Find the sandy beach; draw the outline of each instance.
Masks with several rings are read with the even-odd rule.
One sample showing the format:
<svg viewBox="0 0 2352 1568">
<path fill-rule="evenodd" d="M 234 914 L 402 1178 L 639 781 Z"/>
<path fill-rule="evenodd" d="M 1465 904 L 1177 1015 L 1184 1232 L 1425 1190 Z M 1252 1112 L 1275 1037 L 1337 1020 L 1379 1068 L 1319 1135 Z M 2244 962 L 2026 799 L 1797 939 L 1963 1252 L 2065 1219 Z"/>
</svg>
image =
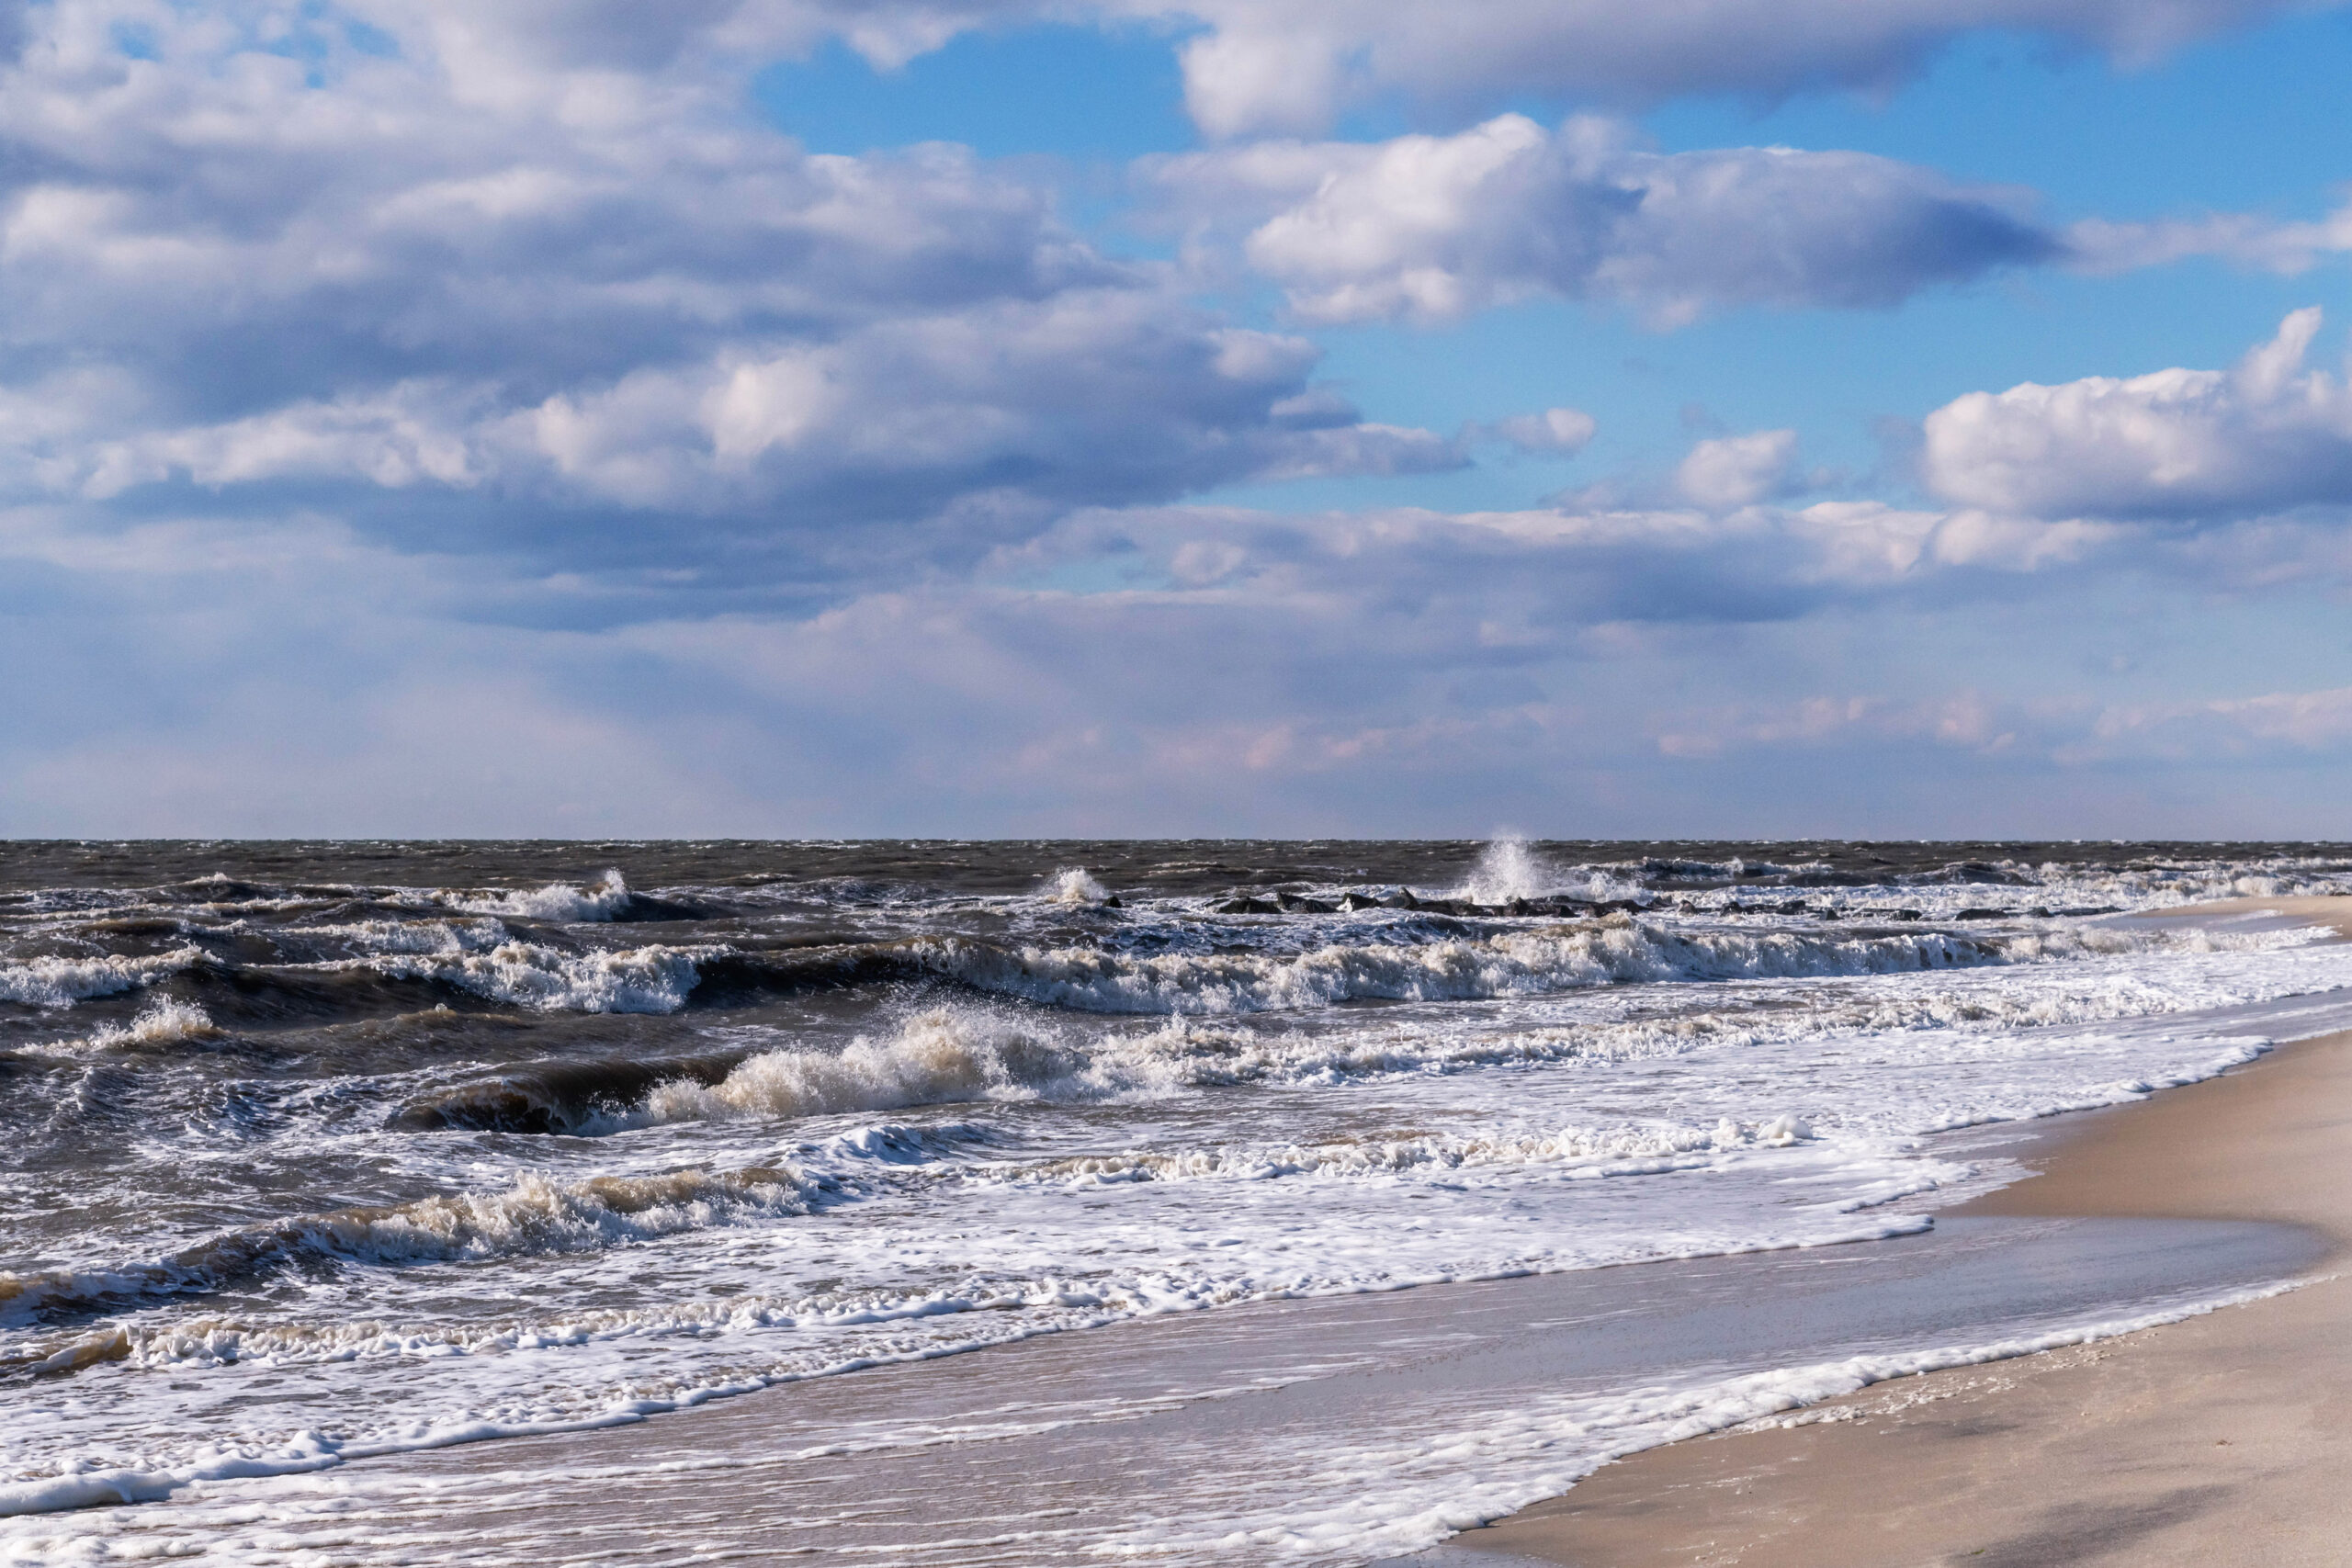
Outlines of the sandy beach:
<svg viewBox="0 0 2352 1568">
<path fill-rule="evenodd" d="M 2345 1560 L 2352 1498 L 2352 1280 L 2331 1278 L 2281 1296 L 2086 1348 L 1892 1382 L 1780 1422 L 1651 1450 L 1604 1468 L 1566 1495 L 1450 1541 L 1443 1559 L 1640 1568 L 1654 1564 L 1985 1564 L 2014 1568 L 2069 1562 L 2336 1564 Z M 2335 1269 L 2352 1255 L 2352 1035 L 2337 1034 L 2289 1045 L 2231 1075 L 2088 1116 L 2045 1145 L 2039 1176 L 1948 1213 L 2256 1219 L 2305 1227 L 2326 1237 Z M 2324 919 L 2344 929 L 2340 902 L 2311 898 L 2227 905 Z"/>
</svg>

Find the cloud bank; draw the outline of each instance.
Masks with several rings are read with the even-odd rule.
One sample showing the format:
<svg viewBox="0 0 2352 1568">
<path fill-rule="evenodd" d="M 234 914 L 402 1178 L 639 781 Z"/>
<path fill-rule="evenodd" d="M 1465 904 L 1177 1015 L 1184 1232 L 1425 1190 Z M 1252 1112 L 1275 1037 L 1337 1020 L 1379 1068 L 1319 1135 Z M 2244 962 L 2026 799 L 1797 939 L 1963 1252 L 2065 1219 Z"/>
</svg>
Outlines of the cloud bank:
<svg viewBox="0 0 2352 1568">
<path fill-rule="evenodd" d="M 502 17 L 503 32 L 435 7 L 351 13 L 403 28 L 379 35 L 337 14 L 69 3 L 24 14 L 24 41 L 0 86 L 0 480 L 25 495 L 134 501 L 143 488 L 300 486 L 474 492 L 509 516 L 575 514 L 568 548 L 593 557 L 596 511 L 658 512 L 675 548 L 791 536 L 838 558 L 846 531 L 873 525 L 999 538 L 1069 505 L 1162 501 L 1231 479 L 1313 473 L 1409 471 L 1459 461 L 1435 435 L 1367 423 L 1338 398 L 1310 395 L 1317 349 L 1301 339 L 1240 328 L 1193 304 L 1169 268 L 1109 260 L 1057 219 L 1052 197 L 947 146 L 862 157 L 813 156 L 744 120 L 723 79 L 679 66 L 694 29 L 600 13 L 569 43 L 560 17 Z"/>
<path fill-rule="evenodd" d="M 1880 310 L 2022 268 L 2111 270 L 2197 254 L 2289 273 L 2346 249 L 2338 222 L 2054 223 L 2028 195 L 1860 152 L 1747 147 L 1661 152 L 1589 114 L 1552 128 L 1493 108 L 1523 91 L 1603 101 L 1887 83 L 1967 29 L 2010 26 L 2137 59 L 2275 10 L 2254 5 L 1701 3 L 1647 9 L 1502 1 L 1462 14 L 1375 3 L 1057 8 L 1055 17 L 1178 21 L 1193 109 L 1216 135 L 1285 134 L 1146 161 L 1125 188 L 1185 243 L 1162 257 L 1069 216 L 1050 170 L 935 143 L 852 157 L 812 154 L 753 117 L 746 87 L 759 67 L 837 37 L 885 65 L 1037 8 L 791 3 L 206 5 L 62 0 L 9 9 L 0 42 L 0 641 L 11 723 L 0 728 L 0 823 L 20 832 L 1464 832 L 1506 818 L 1552 831 L 1963 830 L 1967 801 L 2099 804 L 2086 771 L 2154 764 L 2206 744 L 2282 777 L 2341 753 L 2341 679 L 2165 665 L 2141 607 L 2242 595 L 2250 616 L 2342 590 L 2351 428 L 2343 378 L 2308 366 L 2319 319 L 2304 312 L 2237 367 L 1963 394 L 1918 426 L 1919 488 L 1807 470 L 1820 435 L 1781 414 L 1628 458 L 1615 405 L 1540 389 L 1448 414 L 1442 436 L 1325 378 L 1323 343 L 1400 322 L 1432 331 L 1528 299 L 1588 300 L 1666 330 L 1747 310 Z M 1480 511 L 1367 501 L 1370 481 L 1492 462 L 1522 479 L 1574 457 L 1587 488 Z M 1348 106 L 1398 93 L 1463 130 L 1363 142 L 1305 140 Z M 1352 507 L 1215 504 L 1233 485 L 1352 478 Z"/>
</svg>

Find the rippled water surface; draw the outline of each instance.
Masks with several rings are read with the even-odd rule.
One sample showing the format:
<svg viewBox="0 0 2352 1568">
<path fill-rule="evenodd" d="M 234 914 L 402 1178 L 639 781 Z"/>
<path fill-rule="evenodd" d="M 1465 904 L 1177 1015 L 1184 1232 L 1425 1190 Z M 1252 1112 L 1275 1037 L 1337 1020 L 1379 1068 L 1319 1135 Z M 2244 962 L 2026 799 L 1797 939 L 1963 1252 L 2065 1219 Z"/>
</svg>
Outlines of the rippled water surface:
<svg viewBox="0 0 2352 1568">
<path fill-rule="evenodd" d="M 2193 1015 L 2345 987 L 2352 951 L 2281 920 L 2154 920 L 2140 912 L 2220 896 L 2352 892 L 2352 849 L 2309 845 L 1204 843 L 16 844 L 0 852 L 0 1506 L 14 1511 L 163 1493 L 193 1478 L 295 1470 L 467 1436 L 596 1423 L 806 1374 L 1130 1317 L 1249 1301 L 1905 1233 L 1925 1223 L 1903 1202 L 1966 1173 L 1919 1141 L 1933 1131 L 2112 1101 L 2243 1061 L 2264 1043 Z"/>
</svg>

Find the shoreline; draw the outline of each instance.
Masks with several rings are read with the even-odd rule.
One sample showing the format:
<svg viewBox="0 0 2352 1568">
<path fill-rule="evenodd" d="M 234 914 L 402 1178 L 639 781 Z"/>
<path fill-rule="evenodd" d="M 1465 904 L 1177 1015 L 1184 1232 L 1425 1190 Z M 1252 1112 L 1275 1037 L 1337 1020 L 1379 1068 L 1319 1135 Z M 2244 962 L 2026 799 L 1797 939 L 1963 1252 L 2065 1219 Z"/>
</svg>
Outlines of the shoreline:
<svg viewBox="0 0 2352 1568">
<path fill-rule="evenodd" d="M 2352 1280 L 2337 1274 L 2264 1300 L 2072 1349 L 1893 1380 L 1785 1416 L 1649 1450 L 1604 1466 L 1572 1489 L 1406 1561 L 1435 1565 L 1575 1564 L 1577 1568 L 1662 1568 L 1666 1564 L 2009 1565 L 2115 1561 L 2136 1564 L 2339 1563 L 2352 1517 Z M 2328 1269 L 2352 1267 L 2352 1032 L 2290 1042 L 2220 1077 L 2065 1120 L 2020 1156 L 2038 1174 L 1942 1212 L 1943 1215 L 2235 1220 L 2294 1225 L 2324 1239 Z M 2351 936 L 2352 916 L 2337 899 L 2245 899 L 2158 913 L 2158 919 L 2238 912 L 2317 918 Z"/>
<path fill-rule="evenodd" d="M 1340 1527 L 1355 1487 L 1415 1485 L 1435 1527 L 1371 1556 L 1396 1568 L 1540 1562 L 1923 1562 L 1864 1540 L 1826 1549 L 1815 1530 L 1784 1560 L 1682 1536 L 1658 1496 L 1754 1489 L 1747 1475 L 1636 1490 L 1617 1557 L 1586 1539 L 1550 1542 L 1564 1510 L 1589 1537 L 1599 1500 L 1659 1464 L 1750 1450 L 1758 1438 L 1667 1439 L 1741 1420 L 1777 1438 L 1883 1432 L 1915 1408 L 1947 1413 L 2073 1367 L 2104 1365 L 2183 1301 L 2199 1314 L 2346 1255 L 2352 1227 L 2318 1237 L 2295 1206 L 2241 1218 L 2242 1203 L 2188 1207 L 2166 1198 L 2181 1147 L 2235 1148 L 2250 1135 L 2211 1137 L 2195 1126 L 2136 1145 L 2158 1168 L 2092 1158 L 2114 1125 L 2223 1086 L 2259 1083 L 2313 1047 L 2293 1043 L 2223 1075 L 2120 1107 L 1956 1129 L 1962 1162 L 1987 1158 L 2049 1169 L 1969 1203 L 1996 1176 L 1946 1190 L 1945 1223 L 1870 1241 L 1704 1256 L 1181 1314 L 782 1385 L 650 1421 L 386 1454 L 304 1476 L 203 1482 L 164 1499 L 21 1527 L 164 1556 L 200 1542 L 224 1554 L 299 1538 L 414 1560 L 524 1561 L 554 1546 L 618 1561 L 673 1561 L 687 1540 L 707 1554 L 978 1564 L 1092 1560 L 1107 1539 L 1207 1554 L 1239 1538 L 1201 1536 L 1201 1520 L 1282 1517 L 1286 1551 Z M 1865 1525 L 1939 1462 L 1933 1452 L 1878 1472 L 1846 1512 Z M 1653 1448 L 1593 1472 L 1589 1433 L 1615 1428 Z M 2237 913 L 2302 922 L 2345 919 L 2330 899 L 2324 914 L 2267 901 Z M 2060 1179 L 2104 1183 L 2114 1218 L 2090 1218 Z M 1692 1382 L 1694 1349 L 1741 1376 Z M 1484 1517 L 1501 1522 L 1416 1551 L 1419 1542 Z M 2332 1103 L 2352 1107 L 2352 1033 L 2344 1034 L 2345 1083 Z M 1239 1450 L 1286 1462 L 1231 1468 L 1218 1456 Z M 2249 1124 L 2262 1134 L 2278 1115 L 2257 1106 Z M 1513 1472 L 1487 1472 L 1481 1450 Z"/>
</svg>

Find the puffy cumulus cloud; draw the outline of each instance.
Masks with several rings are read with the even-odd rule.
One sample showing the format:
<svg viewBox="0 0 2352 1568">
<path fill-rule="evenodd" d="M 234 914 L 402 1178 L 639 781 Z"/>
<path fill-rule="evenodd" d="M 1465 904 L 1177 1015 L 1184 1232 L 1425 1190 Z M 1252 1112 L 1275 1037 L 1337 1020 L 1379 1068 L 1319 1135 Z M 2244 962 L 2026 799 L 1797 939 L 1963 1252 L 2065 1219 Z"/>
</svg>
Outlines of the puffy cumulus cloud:
<svg viewBox="0 0 2352 1568">
<path fill-rule="evenodd" d="M 1935 411 L 1924 421 L 1923 477 L 1937 492 L 1957 502 L 1993 512 L 2048 518 L 2216 518 L 2352 499 L 2352 389 L 2343 378 L 2303 366 L 2323 322 L 2317 307 L 2289 314 L 2276 335 L 2226 371 L 2172 368 L 2128 378 L 2096 377 L 2052 387 L 2028 382 L 2000 393 L 1970 393 Z"/>
<path fill-rule="evenodd" d="M 2050 694 L 2046 660 L 2004 682 L 1965 656 L 2077 633 L 2048 607 L 2173 550 L 2182 581 L 2262 592 L 2352 567 L 2308 517 L 2169 533 L 2006 483 L 1929 507 L 1814 498 L 1784 431 L 1719 437 L 1633 499 L 1461 515 L 1405 508 L 1304 517 L 1159 504 L 1237 478 L 1443 468 L 1478 441 L 1559 457 L 1592 438 L 1588 414 L 1544 408 L 1447 439 L 1370 422 L 1315 377 L 1314 345 L 1204 309 L 1181 266 L 1108 258 L 1057 219 L 1051 194 L 955 148 L 816 157 L 744 118 L 745 71 L 832 35 L 886 63 L 1031 7 L 773 0 L 222 3 L 54 0 L 16 9 L 0 51 L 0 654 L 12 674 L 0 745 L 0 815 L 15 831 L 208 833 L 1449 831 L 1502 818 L 1569 832 L 1812 829 L 1826 798 L 1855 802 L 1840 830 L 1957 830 L 1955 774 L 2104 743 L 2123 766 L 2214 724 L 2293 739 L 2329 721 L 2268 697 L 2189 711 Z M 1467 133 L 1352 149 L 1284 141 L 1159 164 L 1163 190 L 1244 217 L 1230 237 L 1316 316 L 1435 316 L 1542 291 L 1629 303 L 1663 321 L 1736 304 L 1867 304 L 2044 254 L 2052 242 L 2006 197 L 1883 161 L 1760 150 L 1659 156 L 1589 121 L 1552 132 L 1510 118 Z M 1331 69 L 1326 96 L 1473 83 L 1513 0 L 1460 19 L 1461 69 L 1326 47 L 1376 7 L 1202 10 L 1193 64 L 1222 48 L 1238 104 Z M 2212 403 L 2309 476 L 2337 383 L 2301 368 L 2298 343 L 2229 374 Z M 1705 20 L 1706 6 L 1608 16 L 1626 45 Z M 1924 745 L 1951 763 L 1909 797 L 1888 758 Z M 2123 31 L 2051 2 L 2049 28 L 2121 47 Z M 1604 14 L 1577 3 L 1526 12 L 1564 38 Z"/>
<path fill-rule="evenodd" d="M 1798 434 L 1792 428 L 1702 440 L 1697 443 L 1678 467 L 1674 478 L 1676 487 L 1685 497 L 1702 506 L 1729 509 L 1749 505 L 1771 496 L 1786 493 L 1793 487 Z"/>
<path fill-rule="evenodd" d="M 287 58 L 291 42 L 251 35 L 270 7 L 159 10 L 101 0 L 42 7 L 43 35 L 0 74 L 0 136 L 8 149 L 0 240 L 14 357 L 129 355 L 196 383 L 170 389 L 185 400 L 246 401 L 301 376 L 479 373 L 522 362 L 541 377 L 616 371 L 682 341 L 691 348 L 760 332 L 806 332 L 915 306 L 941 307 L 1138 279 L 1101 261 L 1053 221 L 1049 199 L 941 146 L 877 158 L 814 157 L 742 121 L 718 80 L 669 87 L 605 72 L 548 102 L 469 97 L 463 54 L 371 52 L 334 32 L 315 40 L 321 60 Z"/>
<path fill-rule="evenodd" d="M 823 343 L 735 344 L 703 361 L 647 367 L 515 409 L 480 387 L 453 397 L 397 388 L 380 399 L 298 406 L 221 426 L 174 431 L 96 448 L 85 491 L 98 494 L 177 469 L 199 484 L 332 474 L 393 487 L 432 480 L 465 488 L 496 478 L 579 502 L 707 514 L 695 527 L 804 536 L 852 524 L 918 524 L 962 499 L 988 497 L 1035 510 L 1169 496 L 1235 477 L 1417 471 L 1459 465 L 1453 445 L 1426 432 L 1361 423 L 1346 403 L 1299 392 L 1317 351 L 1300 340 L 1209 325 L 1151 293 L 1093 288 L 944 313 L 909 315 L 856 325 Z"/>
<path fill-rule="evenodd" d="M 1614 0 L 1486 0 L 1473 6 L 1435 6 L 1414 0 L 1187 0 L 1176 6 L 1136 0 L 1131 8 L 1199 17 L 1210 28 L 1183 48 L 1188 104 L 1199 124 L 1216 136 L 1320 130 L 1348 106 L 1397 90 L 1438 106 L 1481 106 L 1529 93 L 1620 102 L 1696 93 L 1775 96 L 1826 87 L 1885 88 L 1917 72 L 1940 45 L 1978 28 L 2022 31 L 2098 49 L 2126 63 L 2143 62 L 2199 36 L 2306 8 L 2289 0 L 1687 0 L 1632 6 Z"/>
<path fill-rule="evenodd" d="M 1254 214 L 1240 250 L 1251 267 L 1283 286 L 1295 310 L 1312 321 L 1446 320 L 1474 310 L 1543 294 L 1632 304 L 1664 326 L 1687 321 L 1713 307 L 1888 306 L 1928 288 L 2061 256 L 2061 242 L 2025 214 L 2016 193 L 1961 186 L 1932 171 L 1865 153 L 1758 147 L 1664 154 L 1635 148 L 1621 123 L 1577 118 L 1553 131 L 1514 113 L 1452 136 L 1410 135 L 1378 143 L 1274 141 L 1153 161 L 1148 175 L 1177 210 L 1209 227 Z"/>
<path fill-rule="evenodd" d="M 464 7 L 412 0 L 292 9 L 255 0 L 180 8 L 141 0 L 62 0 L 23 12 L 20 48 L 0 64 L 0 483 L 20 494 L 111 500 L 155 484 L 469 495 L 485 545 L 531 530 L 586 560 L 608 546 L 642 548 L 646 524 L 613 525 L 612 509 L 655 513 L 681 553 L 713 536 L 814 536 L 832 525 L 894 525 L 946 538 L 977 527 L 981 548 L 1070 504 L 1166 500 L 1207 484 L 1273 475 L 1409 470 L 1461 461 L 1434 435 L 1373 425 L 1309 380 L 1317 354 L 1299 339 L 1240 331 L 1189 301 L 1172 269 L 1108 261 L 1058 221 L 1051 197 L 950 146 L 860 157 L 814 156 L 747 118 L 739 64 L 763 51 L 887 17 L 729 3 Z M 352 514 L 394 530 L 445 511 L 369 503 Z"/>
<path fill-rule="evenodd" d="M 775 571 L 796 549 L 814 573 L 953 566 L 1077 506 L 1151 503 L 1239 479 L 1429 470 L 1464 462 L 1463 443 L 1371 423 L 1313 378 L 1316 351 L 1295 337 L 1239 330 L 1193 300 L 1181 267 L 1111 260 L 1059 220 L 1050 194 L 950 146 L 860 157 L 813 156 L 746 118 L 749 64 L 838 33 L 883 61 L 1020 10 L 702 0 L 662 9 L 560 0 L 486 10 L 432 0 L 370 0 L 289 9 L 268 1 L 60 0 L 17 12 L 18 47 L 0 60 L 0 490 L 153 508 L 191 490 L 343 497 L 355 522 L 398 537 L 560 549 L 580 566 L 654 547 Z M 2040 254 L 2048 239 L 1998 197 L 1883 159 L 1766 150 L 1657 155 L 1594 120 L 1553 132 L 1509 116 L 1463 134 L 1360 147 L 1286 141 L 1160 162 L 1149 176 L 1180 205 L 1251 212 L 1244 248 L 1311 316 L 1441 315 L 1543 290 L 1633 301 L 1662 321 L 1735 303 L 1867 303 Z M 1464 434 L 1558 457 L 1589 439 L 1582 415 L 1557 409 Z"/>
</svg>

